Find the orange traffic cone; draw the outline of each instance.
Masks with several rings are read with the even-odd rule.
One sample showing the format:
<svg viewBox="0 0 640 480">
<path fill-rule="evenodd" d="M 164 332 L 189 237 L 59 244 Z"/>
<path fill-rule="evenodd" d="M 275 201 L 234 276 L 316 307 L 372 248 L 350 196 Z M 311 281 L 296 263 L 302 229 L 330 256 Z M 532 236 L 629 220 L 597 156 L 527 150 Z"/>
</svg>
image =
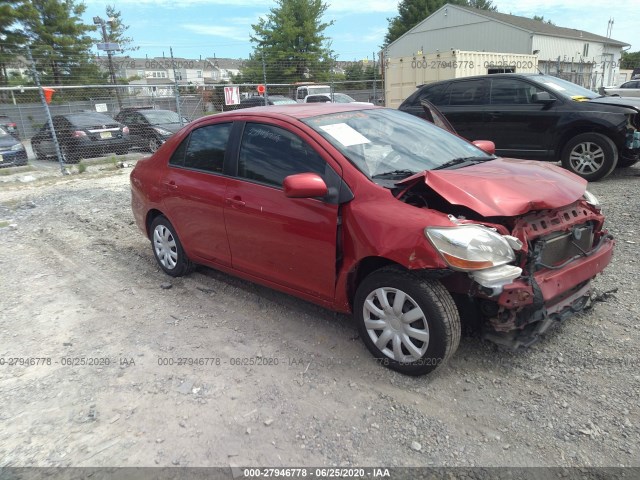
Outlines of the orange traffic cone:
<svg viewBox="0 0 640 480">
<path fill-rule="evenodd" d="M 44 97 L 45 95 L 45 100 L 47 104 L 50 104 L 52 99 L 53 94 L 56 90 L 52 88 L 43 87 Z"/>
</svg>

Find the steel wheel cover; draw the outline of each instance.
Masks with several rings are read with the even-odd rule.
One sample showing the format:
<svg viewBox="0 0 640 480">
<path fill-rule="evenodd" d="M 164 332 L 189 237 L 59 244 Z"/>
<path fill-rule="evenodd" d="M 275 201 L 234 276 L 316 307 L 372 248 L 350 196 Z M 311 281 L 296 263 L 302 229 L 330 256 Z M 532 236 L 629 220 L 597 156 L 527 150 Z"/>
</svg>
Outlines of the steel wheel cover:
<svg viewBox="0 0 640 480">
<path fill-rule="evenodd" d="M 401 290 L 389 287 L 382 287 L 373 291 L 366 297 L 363 308 L 363 317 L 366 330 L 371 340 L 384 355 L 395 361 L 406 363 L 414 362 L 422 358 L 426 352 L 429 344 L 429 327 L 425 314 L 414 299 Z"/>
<path fill-rule="evenodd" d="M 603 149 L 595 143 L 591 142 L 584 142 L 577 145 L 571 150 L 569 158 L 572 167 L 577 173 L 586 174 L 597 172 L 603 166 L 605 159 L 605 155 Z"/>
<path fill-rule="evenodd" d="M 178 254 L 176 241 L 169 229 L 163 225 L 157 225 L 154 230 L 153 238 L 154 250 L 159 261 L 166 269 L 172 269 L 176 267 L 178 259 Z"/>
</svg>

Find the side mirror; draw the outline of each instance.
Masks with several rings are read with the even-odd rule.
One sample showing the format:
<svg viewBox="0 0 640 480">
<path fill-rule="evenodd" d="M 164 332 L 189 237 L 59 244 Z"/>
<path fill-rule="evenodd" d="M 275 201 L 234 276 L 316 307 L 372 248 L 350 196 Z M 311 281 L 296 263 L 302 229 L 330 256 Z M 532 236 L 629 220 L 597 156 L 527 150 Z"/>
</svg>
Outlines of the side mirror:
<svg viewBox="0 0 640 480">
<path fill-rule="evenodd" d="M 486 153 L 492 155 L 494 155 L 496 150 L 494 142 L 486 140 L 476 140 L 472 142 L 472 143 Z"/>
<path fill-rule="evenodd" d="M 287 176 L 283 182 L 284 193 L 286 197 L 293 198 L 306 198 L 323 197 L 327 195 L 328 189 L 323 179 L 318 175 L 314 173 L 302 173 Z"/>
<path fill-rule="evenodd" d="M 556 100 L 557 99 L 547 92 L 537 92 L 532 95 L 532 99 L 533 103 L 547 104 L 552 103 L 556 101 Z"/>
</svg>

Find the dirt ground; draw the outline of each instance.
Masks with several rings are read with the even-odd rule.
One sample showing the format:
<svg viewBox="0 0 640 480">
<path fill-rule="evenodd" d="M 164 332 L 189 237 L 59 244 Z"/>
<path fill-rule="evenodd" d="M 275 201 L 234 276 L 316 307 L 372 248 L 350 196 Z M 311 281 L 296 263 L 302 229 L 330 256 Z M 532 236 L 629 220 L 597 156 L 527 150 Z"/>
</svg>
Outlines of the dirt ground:
<svg viewBox="0 0 640 480">
<path fill-rule="evenodd" d="M 640 466 L 640 377 L 638 351 L 640 337 L 638 227 L 640 166 L 622 170 L 589 187 L 605 205 L 609 228 L 619 240 L 612 266 L 594 282 L 599 293 L 618 288 L 587 312 L 565 322 L 530 349 L 513 353 L 472 337 L 465 337 L 450 364 L 429 377 L 408 378 L 376 365 L 359 339 L 352 319 L 204 267 L 183 279 L 170 279 L 156 266 L 149 243 L 134 224 L 129 205 L 128 168 L 94 165 L 85 173 L 62 177 L 53 165 L 0 177 L 0 286 L 0 467 L 33 466 L 487 466 Z"/>
</svg>

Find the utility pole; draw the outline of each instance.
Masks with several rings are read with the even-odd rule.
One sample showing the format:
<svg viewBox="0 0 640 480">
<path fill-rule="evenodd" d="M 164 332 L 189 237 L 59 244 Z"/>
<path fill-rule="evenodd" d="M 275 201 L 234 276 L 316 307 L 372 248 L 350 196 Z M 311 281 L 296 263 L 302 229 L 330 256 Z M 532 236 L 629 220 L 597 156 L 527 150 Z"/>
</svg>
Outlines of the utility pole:
<svg viewBox="0 0 640 480">
<path fill-rule="evenodd" d="M 115 50 L 119 50 L 119 45 L 114 43 L 109 43 L 109 40 L 106 28 L 106 21 L 98 16 L 92 18 L 95 25 L 100 25 L 102 30 L 103 44 L 98 44 L 98 49 L 107 51 L 109 69 L 111 82 L 114 86 L 119 109 L 122 109 L 122 103 L 119 91 L 117 85 L 115 71 L 113 66 L 112 53 Z M 108 20 L 112 22 L 112 19 Z"/>
</svg>

